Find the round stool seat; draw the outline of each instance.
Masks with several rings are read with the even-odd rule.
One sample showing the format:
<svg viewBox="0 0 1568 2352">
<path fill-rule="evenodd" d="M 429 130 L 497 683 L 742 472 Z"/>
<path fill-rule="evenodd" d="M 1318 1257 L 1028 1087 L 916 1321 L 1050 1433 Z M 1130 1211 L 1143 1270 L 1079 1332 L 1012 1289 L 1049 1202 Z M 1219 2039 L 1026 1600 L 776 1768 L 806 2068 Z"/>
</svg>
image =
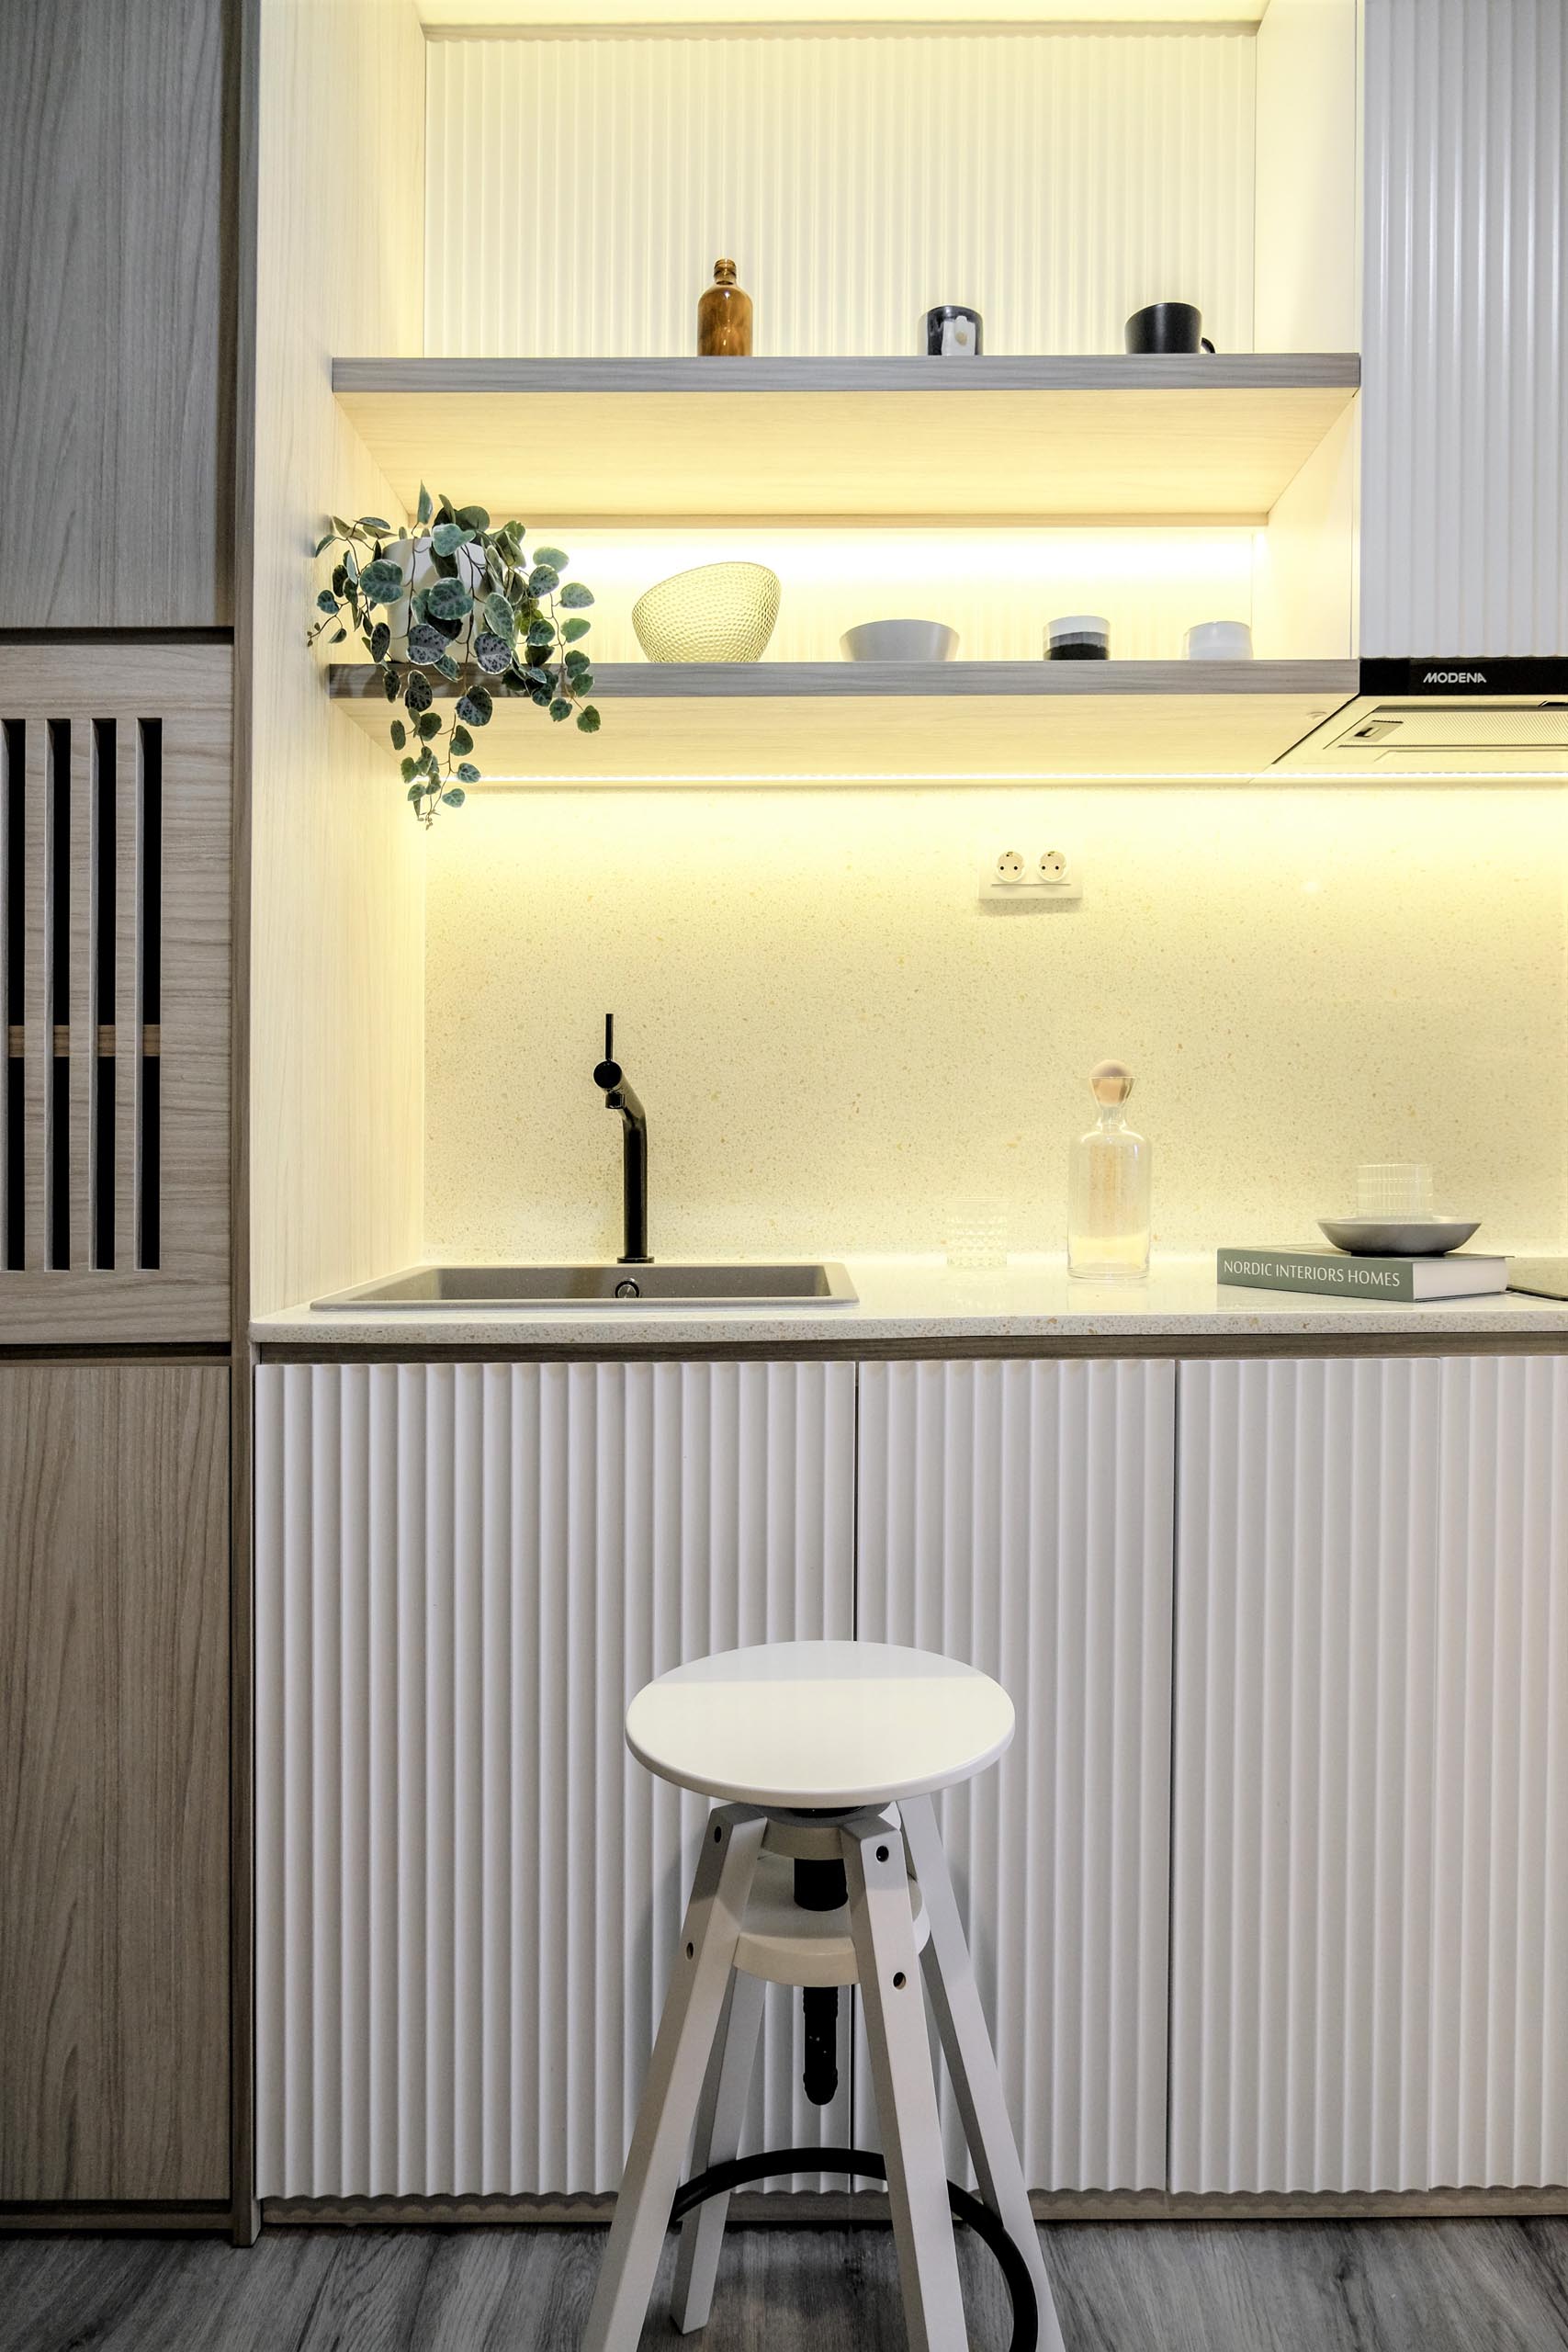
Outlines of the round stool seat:
<svg viewBox="0 0 1568 2352">
<path fill-rule="evenodd" d="M 1015 1726 L 1012 1702 L 998 1682 L 966 1664 L 909 1647 L 850 1641 L 821 1641 L 755 1645 L 703 1657 L 666 1673 L 637 1693 L 626 1713 L 626 1739 L 633 1755 L 658 1777 L 716 1797 L 786 1810 L 848 1810 L 931 1792 L 971 1777 L 989 1764 L 1009 1746 Z"/>
</svg>

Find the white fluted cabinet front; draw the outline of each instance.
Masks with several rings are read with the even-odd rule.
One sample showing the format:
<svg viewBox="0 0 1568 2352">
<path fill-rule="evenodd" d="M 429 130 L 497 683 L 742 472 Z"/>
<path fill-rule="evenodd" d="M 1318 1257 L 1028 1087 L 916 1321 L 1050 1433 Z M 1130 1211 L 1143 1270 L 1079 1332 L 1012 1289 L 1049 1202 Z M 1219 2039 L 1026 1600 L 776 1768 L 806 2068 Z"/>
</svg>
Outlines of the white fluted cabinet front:
<svg viewBox="0 0 1568 2352">
<path fill-rule="evenodd" d="M 1568 1361 L 1551 1356 L 1185 1363 L 1180 1374 L 1172 1962 L 1171 2181 L 1174 2190 L 1376 2191 L 1568 2182 Z"/>
<path fill-rule="evenodd" d="M 617 2185 L 705 1805 L 651 1780 L 624 1750 L 623 1709 L 640 1683 L 687 1657 L 744 1643 L 852 1633 L 855 1382 L 849 1363 L 581 1363 L 265 1365 L 256 1380 L 258 2187 L 265 2197 L 593 2192 Z M 757 2144 L 810 2144 L 846 2136 L 846 2115 L 807 2106 L 798 2094 L 797 2007 L 774 1995 L 752 2123 Z"/>
<path fill-rule="evenodd" d="M 861 1638 L 912 1643 L 970 1661 L 998 1678 L 1016 1702 L 1019 1730 L 1000 1765 L 940 1800 L 942 1824 L 1030 2187 L 1044 2190 L 1160 2188 L 1165 2177 L 1175 1366 L 1168 1362 L 990 1361 L 862 1364 L 856 1628 Z M 877 2145 L 867 2068 L 857 2064 L 858 2131 Z M 949 2101 L 945 2116 L 951 2168 L 963 2170 L 962 2134 Z"/>
</svg>

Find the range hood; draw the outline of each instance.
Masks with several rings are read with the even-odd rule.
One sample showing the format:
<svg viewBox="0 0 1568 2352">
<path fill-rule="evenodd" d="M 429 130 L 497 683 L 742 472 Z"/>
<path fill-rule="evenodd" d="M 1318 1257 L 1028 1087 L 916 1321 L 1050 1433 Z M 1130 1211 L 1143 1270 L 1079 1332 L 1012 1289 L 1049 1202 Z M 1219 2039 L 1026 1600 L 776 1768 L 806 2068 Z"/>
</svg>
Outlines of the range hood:
<svg viewBox="0 0 1568 2352">
<path fill-rule="evenodd" d="M 1423 660 L 1362 660 L 1359 694 L 1277 762 L 1279 767 L 1393 781 L 1403 775 L 1568 776 L 1568 658 L 1435 658 Z"/>
</svg>

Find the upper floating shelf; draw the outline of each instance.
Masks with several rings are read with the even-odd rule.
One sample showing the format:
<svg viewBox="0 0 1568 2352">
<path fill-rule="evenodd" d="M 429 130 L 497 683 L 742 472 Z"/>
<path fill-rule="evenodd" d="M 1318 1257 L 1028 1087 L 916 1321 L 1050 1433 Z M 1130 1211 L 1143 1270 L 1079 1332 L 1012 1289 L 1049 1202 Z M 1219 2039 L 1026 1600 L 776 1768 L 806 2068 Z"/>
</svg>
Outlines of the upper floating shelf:
<svg viewBox="0 0 1568 2352">
<path fill-rule="evenodd" d="M 700 360 L 336 359 L 332 375 L 336 397 L 398 496 L 412 512 L 422 482 L 535 525 L 791 517 L 982 523 L 1135 521 L 1258 525 L 1358 391 L 1361 365 L 1356 354 L 1251 356 Z"/>
<path fill-rule="evenodd" d="M 1110 778 L 1247 777 L 1269 767 L 1359 690 L 1356 662 L 1055 662 L 1038 661 L 931 664 L 824 662 L 706 664 L 601 663 L 593 690 L 604 725 L 592 738 L 553 723 L 529 701 L 500 699 L 474 752 L 488 783 L 1011 782 L 1073 775 Z M 367 665 L 336 664 L 330 674 L 333 697 L 384 748 L 389 712 L 376 672 Z"/>
</svg>

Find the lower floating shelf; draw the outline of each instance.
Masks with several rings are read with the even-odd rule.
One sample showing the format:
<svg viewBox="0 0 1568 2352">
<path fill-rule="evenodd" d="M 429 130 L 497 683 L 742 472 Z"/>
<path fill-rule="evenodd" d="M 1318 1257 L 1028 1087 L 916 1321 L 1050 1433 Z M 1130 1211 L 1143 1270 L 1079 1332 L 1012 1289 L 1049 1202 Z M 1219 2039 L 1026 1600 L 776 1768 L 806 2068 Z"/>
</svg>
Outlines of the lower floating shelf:
<svg viewBox="0 0 1568 2352">
<path fill-rule="evenodd" d="M 1246 778 L 1269 768 L 1359 690 L 1358 663 L 1347 661 L 1229 662 L 1072 662 L 603 664 L 594 675 L 603 729 L 589 738 L 567 722 L 557 725 L 529 701 L 500 699 L 474 752 L 487 784 L 1018 782 L 1065 776 Z M 389 710 L 377 673 L 363 665 L 337 664 L 331 669 L 331 693 L 376 741 L 386 745 Z"/>
</svg>

